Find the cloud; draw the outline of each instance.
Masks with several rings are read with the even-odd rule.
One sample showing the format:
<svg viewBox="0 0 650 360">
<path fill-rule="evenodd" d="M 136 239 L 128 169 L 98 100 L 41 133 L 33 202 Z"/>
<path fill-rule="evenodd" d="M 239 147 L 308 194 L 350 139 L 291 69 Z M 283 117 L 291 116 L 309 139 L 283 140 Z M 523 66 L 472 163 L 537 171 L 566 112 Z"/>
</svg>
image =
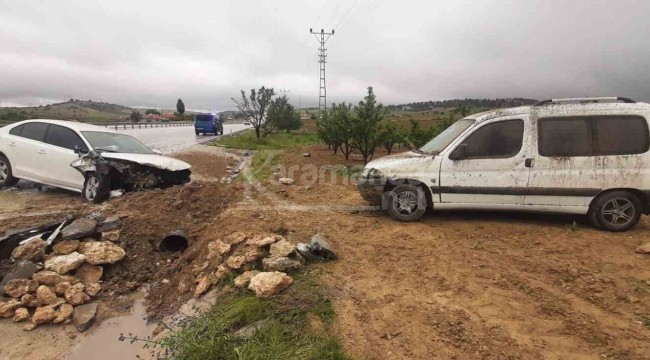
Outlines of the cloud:
<svg viewBox="0 0 650 360">
<path fill-rule="evenodd" d="M 644 16 L 650 9 L 647 0 L 623 0 L 615 3 L 594 0 L 562 1 L 470 0 L 438 2 L 409 0 L 394 2 L 384 0 L 278 1 L 124 1 L 66 0 L 36 4 L 18 0 L 4 0 L 0 17 L 0 104 L 36 104 L 53 99 L 77 98 L 98 100 L 134 106 L 172 107 L 180 96 L 189 108 L 232 109 L 230 98 L 245 90 L 263 85 L 288 90 L 293 103 L 311 106 L 318 104 L 317 42 L 307 29 L 337 29 L 327 45 L 329 57 L 327 67 L 328 101 L 359 101 L 370 84 L 385 104 L 461 97 L 516 97 L 545 98 L 569 96 L 620 95 L 650 102 L 650 51 L 645 34 L 650 33 L 650 24 Z"/>
</svg>

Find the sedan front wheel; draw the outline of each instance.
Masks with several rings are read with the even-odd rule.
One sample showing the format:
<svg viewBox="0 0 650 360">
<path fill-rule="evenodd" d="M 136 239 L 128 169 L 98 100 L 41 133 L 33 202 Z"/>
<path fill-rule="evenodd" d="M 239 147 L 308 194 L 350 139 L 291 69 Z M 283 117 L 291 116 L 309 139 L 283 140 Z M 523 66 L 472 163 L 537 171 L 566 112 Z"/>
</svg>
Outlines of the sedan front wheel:
<svg viewBox="0 0 650 360">
<path fill-rule="evenodd" d="M 108 199 L 110 194 L 110 180 L 106 175 L 94 173 L 88 173 L 86 178 L 82 192 L 82 196 L 85 201 L 93 203 L 100 203 Z"/>
</svg>

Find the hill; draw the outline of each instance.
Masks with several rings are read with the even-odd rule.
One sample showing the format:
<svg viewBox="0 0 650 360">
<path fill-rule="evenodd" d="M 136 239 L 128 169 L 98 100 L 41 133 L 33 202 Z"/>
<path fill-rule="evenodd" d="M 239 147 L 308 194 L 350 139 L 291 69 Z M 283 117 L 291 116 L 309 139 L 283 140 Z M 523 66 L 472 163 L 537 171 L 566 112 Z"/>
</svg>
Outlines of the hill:
<svg viewBox="0 0 650 360">
<path fill-rule="evenodd" d="M 128 107 L 102 102 L 97 102 L 73 99 L 66 102 L 34 107 L 0 107 L 0 122 L 6 123 L 11 122 L 34 118 L 42 118 L 68 120 L 73 120 L 85 122 L 103 122 L 122 121 L 129 116 L 133 109 Z"/>
<path fill-rule="evenodd" d="M 435 109 L 445 109 L 456 108 L 459 103 L 463 103 L 472 108 L 488 109 L 514 107 L 534 104 L 538 101 L 533 99 L 515 98 L 478 99 L 470 99 L 458 99 L 418 102 L 396 105 L 389 105 L 386 107 L 390 110 L 421 111 Z"/>
</svg>

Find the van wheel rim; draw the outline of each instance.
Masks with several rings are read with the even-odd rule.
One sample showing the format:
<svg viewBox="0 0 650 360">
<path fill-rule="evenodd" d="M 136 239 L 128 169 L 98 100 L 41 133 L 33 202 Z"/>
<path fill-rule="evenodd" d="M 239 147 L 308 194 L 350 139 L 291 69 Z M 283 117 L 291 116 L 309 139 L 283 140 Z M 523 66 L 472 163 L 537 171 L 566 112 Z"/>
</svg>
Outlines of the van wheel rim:
<svg viewBox="0 0 650 360">
<path fill-rule="evenodd" d="M 412 215 L 418 207 L 417 194 L 410 191 L 405 191 L 396 195 L 395 199 L 393 202 L 393 209 L 398 213 L 402 215 Z"/>
<path fill-rule="evenodd" d="M 88 180 L 86 188 L 86 195 L 87 199 L 92 200 L 94 199 L 97 193 L 97 190 L 99 186 L 99 180 L 95 177 L 90 177 Z"/>
<path fill-rule="evenodd" d="M 632 221 L 635 215 L 636 210 L 633 203 L 629 200 L 624 198 L 617 198 L 611 200 L 604 205 L 601 212 L 602 218 L 609 223 L 613 225 L 620 226 L 626 225 Z"/>
<path fill-rule="evenodd" d="M 8 168 L 7 164 L 4 161 L 0 161 L 0 181 L 5 181 L 8 177 Z"/>
</svg>

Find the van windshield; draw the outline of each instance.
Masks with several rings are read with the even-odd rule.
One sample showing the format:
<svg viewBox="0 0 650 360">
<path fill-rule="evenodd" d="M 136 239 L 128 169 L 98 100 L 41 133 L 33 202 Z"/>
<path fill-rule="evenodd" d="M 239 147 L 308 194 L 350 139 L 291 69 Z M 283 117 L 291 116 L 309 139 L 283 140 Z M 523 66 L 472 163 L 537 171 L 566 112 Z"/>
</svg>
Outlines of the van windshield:
<svg viewBox="0 0 650 360">
<path fill-rule="evenodd" d="M 445 130 L 419 149 L 421 152 L 434 155 L 439 153 L 443 150 L 455 139 L 475 122 L 475 120 L 469 119 L 461 119 L 456 122 L 446 129 Z"/>
</svg>

